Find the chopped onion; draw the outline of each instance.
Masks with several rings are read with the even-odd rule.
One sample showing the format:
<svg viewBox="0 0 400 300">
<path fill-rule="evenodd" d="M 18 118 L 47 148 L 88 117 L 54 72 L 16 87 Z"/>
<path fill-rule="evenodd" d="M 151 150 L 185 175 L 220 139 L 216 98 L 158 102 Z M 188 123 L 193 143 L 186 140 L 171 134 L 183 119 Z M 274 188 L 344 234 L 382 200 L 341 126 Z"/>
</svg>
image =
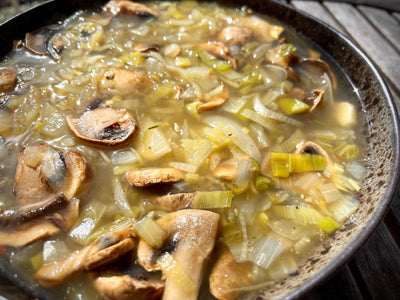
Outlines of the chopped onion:
<svg viewBox="0 0 400 300">
<path fill-rule="evenodd" d="M 131 148 L 128 150 L 126 150 L 114 151 L 111 156 L 111 160 L 112 164 L 116 165 L 127 164 L 141 165 L 142 164 L 142 160 L 140 155 L 135 149 Z"/>
<path fill-rule="evenodd" d="M 273 206 L 271 209 L 272 212 L 278 216 L 288 219 L 290 219 L 297 223 L 301 225 L 308 225 L 315 224 L 323 218 L 322 214 L 315 209 L 310 207 L 301 206 L 289 205 L 287 206 Z"/>
<path fill-rule="evenodd" d="M 136 217 L 129 204 L 125 193 L 123 189 L 121 184 L 118 179 L 115 180 L 114 195 L 114 200 L 116 205 L 123 216 L 126 217 L 132 218 Z"/>
<path fill-rule="evenodd" d="M 183 139 L 182 142 L 182 146 L 184 150 L 186 161 L 186 163 L 193 165 L 195 165 L 198 167 L 205 161 L 212 151 L 212 146 L 210 142 L 206 139 Z"/>
<path fill-rule="evenodd" d="M 87 204 L 80 214 L 75 226 L 72 229 L 69 234 L 72 239 L 79 244 L 86 245 L 89 241 L 88 237 L 92 232 L 95 228 L 101 219 L 107 208 L 105 204 L 96 201 L 92 201 Z"/>
<path fill-rule="evenodd" d="M 54 262 L 68 256 L 68 255 L 70 251 L 67 246 L 67 245 L 64 241 L 60 240 L 48 240 L 50 241 L 45 241 L 43 245 L 43 263 L 45 264 Z"/>
<path fill-rule="evenodd" d="M 146 243 L 152 247 L 156 247 L 157 248 L 161 247 L 162 244 L 166 236 L 166 232 L 154 221 L 149 217 L 144 217 L 141 221 L 137 222 L 134 226 L 138 234 Z"/>
<path fill-rule="evenodd" d="M 356 211 L 359 205 L 359 201 L 355 198 L 351 197 L 346 198 L 348 199 L 343 199 L 329 203 L 327 206 L 328 211 L 332 214 L 333 217 L 337 222 L 342 223 Z"/>
<path fill-rule="evenodd" d="M 169 164 L 170 166 L 186 172 L 193 173 L 197 172 L 198 166 L 190 164 L 178 162 L 170 162 Z"/>
</svg>

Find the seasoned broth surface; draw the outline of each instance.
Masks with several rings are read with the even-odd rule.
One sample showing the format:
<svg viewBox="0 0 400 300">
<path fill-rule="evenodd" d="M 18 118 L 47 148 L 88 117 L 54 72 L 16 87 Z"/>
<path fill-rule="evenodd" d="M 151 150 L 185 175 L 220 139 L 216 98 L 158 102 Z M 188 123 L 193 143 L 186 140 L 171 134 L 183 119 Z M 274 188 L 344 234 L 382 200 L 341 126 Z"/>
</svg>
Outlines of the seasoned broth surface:
<svg viewBox="0 0 400 300">
<path fill-rule="evenodd" d="M 193 1 L 136 3 L 128 1 L 111 1 L 97 11 L 79 11 L 62 23 L 31 31 L 0 64 L 0 156 L 1 164 L 0 193 L 0 252 L 39 285 L 63 299 L 159 299 L 235 299 L 248 297 L 294 273 L 318 245 L 332 235 L 358 208 L 357 196 L 366 168 L 364 119 L 350 84 L 319 50 L 245 7 L 229 8 L 212 3 L 202 4 Z"/>
</svg>

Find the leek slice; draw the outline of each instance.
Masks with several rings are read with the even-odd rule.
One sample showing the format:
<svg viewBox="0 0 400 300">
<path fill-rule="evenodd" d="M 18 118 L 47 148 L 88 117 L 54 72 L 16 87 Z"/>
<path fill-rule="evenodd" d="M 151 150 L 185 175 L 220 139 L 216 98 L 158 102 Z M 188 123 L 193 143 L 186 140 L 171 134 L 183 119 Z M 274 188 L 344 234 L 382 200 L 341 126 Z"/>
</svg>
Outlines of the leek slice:
<svg viewBox="0 0 400 300">
<path fill-rule="evenodd" d="M 141 221 L 137 222 L 134 226 L 138 234 L 144 241 L 151 246 L 156 248 L 160 248 L 166 236 L 166 232 L 154 221 L 149 217 L 144 217 Z"/>
<path fill-rule="evenodd" d="M 269 109 L 264 106 L 258 98 L 256 98 L 254 102 L 254 110 L 262 116 L 266 118 L 270 118 L 275 120 L 299 127 L 303 127 L 303 123 L 288 117 L 285 115 L 275 111 Z"/>
<path fill-rule="evenodd" d="M 145 102 L 150 106 L 162 99 L 168 99 L 171 95 L 176 94 L 177 90 L 174 87 L 172 83 L 168 82 L 159 86 L 151 93 L 145 97 Z"/>
<path fill-rule="evenodd" d="M 170 162 L 169 164 L 170 166 L 186 172 L 193 173 L 197 172 L 198 166 L 191 164 L 184 163 L 180 162 Z"/>
<path fill-rule="evenodd" d="M 100 202 L 92 201 L 87 204 L 81 212 L 79 217 L 74 226 L 70 231 L 69 236 L 76 242 L 81 245 L 85 245 L 90 242 L 89 237 L 92 232 L 100 221 L 107 208 L 105 204 Z"/>
<path fill-rule="evenodd" d="M 119 180 L 117 179 L 115 180 L 114 195 L 114 199 L 115 203 L 119 210 L 121 214 L 125 217 L 133 218 L 137 217 L 135 214 L 132 210 L 129 204 L 125 193 Z"/>
<path fill-rule="evenodd" d="M 332 216 L 337 222 L 342 223 L 356 211 L 359 205 L 359 201 L 355 198 L 351 197 L 348 197 L 348 198 L 332 202 L 327 204 L 327 208 L 329 212 L 330 212 Z"/>
<path fill-rule="evenodd" d="M 265 118 L 256 112 L 252 110 L 248 109 L 244 109 L 240 114 L 242 116 L 262 126 L 268 130 L 270 131 L 274 131 L 275 129 L 275 123 L 271 122 L 272 121 L 266 118 Z"/>
<path fill-rule="evenodd" d="M 213 127 L 219 128 L 223 133 L 231 138 L 233 143 L 252 158 L 259 162 L 261 161 L 261 154 L 257 146 L 254 142 L 251 137 L 246 134 L 242 131 L 242 127 L 237 123 L 228 118 L 220 116 L 208 116 L 204 118 L 203 117 L 203 121 Z"/>
<path fill-rule="evenodd" d="M 232 200 L 233 196 L 233 191 L 198 191 L 193 201 L 192 208 L 197 209 L 205 209 L 222 208 L 231 207 Z"/>
<path fill-rule="evenodd" d="M 157 262 L 166 278 L 177 283 L 179 287 L 187 293 L 192 294 L 197 288 L 196 284 L 187 272 L 181 265 L 177 260 L 175 260 L 173 256 L 167 252 L 157 261 Z"/>
<path fill-rule="evenodd" d="M 261 191 L 266 191 L 273 188 L 275 185 L 275 183 L 269 178 L 265 176 L 259 176 L 256 178 L 256 182 L 255 184 L 257 189 Z"/>
<path fill-rule="evenodd" d="M 238 162 L 236 170 L 233 177 L 232 184 L 232 190 L 237 194 L 243 193 L 246 189 L 247 190 L 251 181 L 253 173 L 252 170 L 252 160 L 244 159 L 242 159 Z"/>
<path fill-rule="evenodd" d="M 317 222 L 317 225 L 322 229 L 329 234 L 333 233 L 335 231 L 339 228 L 341 227 L 338 223 L 328 216 L 324 218 Z"/>
<path fill-rule="evenodd" d="M 283 247 L 280 242 L 274 239 L 269 237 L 265 237 L 257 242 L 252 249 L 251 253 L 249 256 L 249 260 L 257 265 L 262 268 L 267 269 L 270 265 L 283 251 Z"/>
<path fill-rule="evenodd" d="M 322 171 L 326 169 L 327 163 L 326 158 L 322 156 L 318 155 L 306 154 L 297 154 L 279 153 L 273 152 L 270 156 L 271 164 L 273 171 L 273 175 L 276 177 L 288 177 L 290 173 L 301 173 L 313 171 Z"/>
<path fill-rule="evenodd" d="M 30 258 L 30 261 L 34 271 L 37 271 L 43 264 L 43 257 L 41 252 L 38 253 Z"/>
<path fill-rule="evenodd" d="M 296 260 L 292 255 L 289 255 L 284 258 L 286 259 L 278 260 L 277 260 L 271 264 L 271 265 L 268 269 L 268 273 L 271 277 L 271 278 L 277 282 L 290 275 L 290 274 L 294 274 L 297 271 L 298 267 Z"/>
<path fill-rule="evenodd" d="M 206 160 L 212 151 L 212 146 L 209 140 L 205 139 L 182 139 L 182 146 L 184 150 L 186 163 L 197 166 L 198 169 L 202 163 Z"/>
<path fill-rule="evenodd" d="M 131 148 L 128 150 L 114 151 L 111 156 L 111 160 L 112 164 L 116 165 L 127 164 L 141 165 L 142 164 L 142 160 L 140 155 L 135 149 Z"/>
<path fill-rule="evenodd" d="M 283 218 L 290 219 L 297 223 L 301 225 L 307 225 L 316 224 L 325 217 L 315 209 L 310 207 L 290 205 L 286 206 L 280 206 L 276 205 L 271 208 L 271 211 L 276 215 Z"/>
<path fill-rule="evenodd" d="M 286 98 L 278 100 L 278 102 L 279 108 L 287 115 L 300 114 L 308 112 L 310 108 L 307 104 L 301 101 L 294 98 Z"/>
<path fill-rule="evenodd" d="M 330 183 L 326 183 L 320 186 L 319 189 L 325 200 L 328 203 L 338 200 L 342 199 L 343 197 L 342 193 L 340 191 L 334 184 L 329 182 Z"/>
</svg>

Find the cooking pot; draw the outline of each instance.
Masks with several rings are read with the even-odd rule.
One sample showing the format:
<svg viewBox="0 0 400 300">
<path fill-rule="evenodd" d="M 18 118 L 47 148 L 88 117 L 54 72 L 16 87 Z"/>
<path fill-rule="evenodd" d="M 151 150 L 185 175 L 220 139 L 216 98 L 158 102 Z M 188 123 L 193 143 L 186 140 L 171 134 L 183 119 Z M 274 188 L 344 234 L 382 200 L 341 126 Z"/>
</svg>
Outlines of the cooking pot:
<svg viewBox="0 0 400 300">
<path fill-rule="evenodd" d="M 232 0 L 229 5 L 247 6 L 254 11 L 270 16 L 274 22 L 284 25 L 287 31 L 312 42 L 326 53 L 350 82 L 359 98 L 361 108 L 365 114 L 366 123 L 365 130 L 368 137 L 367 157 L 369 161 L 367 170 L 359 195 L 360 207 L 344 224 L 336 233 L 311 253 L 308 259 L 299 269 L 297 273 L 263 291 L 260 295 L 268 299 L 277 298 L 294 298 L 299 297 L 331 275 L 350 259 L 377 227 L 389 206 L 398 185 L 400 164 L 399 121 L 396 109 L 387 86 L 376 68 L 366 55 L 344 36 L 329 26 L 312 17 L 298 11 L 284 4 L 272 1 L 258 0 Z M 56 23 L 79 9 L 94 8 L 106 2 L 102 0 L 51 0 L 10 20 L 0 26 L 0 57 L 10 51 L 14 40 L 22 39 L 26 33 L 43 26 Z M 30 279 L 26 277 L 22 271 L 11 265 L 5 258 L 0 255 L 0 273 L 31 295 L 40 298 L 54 298 L 50 292 L 43 289 Z"/>
</svg>

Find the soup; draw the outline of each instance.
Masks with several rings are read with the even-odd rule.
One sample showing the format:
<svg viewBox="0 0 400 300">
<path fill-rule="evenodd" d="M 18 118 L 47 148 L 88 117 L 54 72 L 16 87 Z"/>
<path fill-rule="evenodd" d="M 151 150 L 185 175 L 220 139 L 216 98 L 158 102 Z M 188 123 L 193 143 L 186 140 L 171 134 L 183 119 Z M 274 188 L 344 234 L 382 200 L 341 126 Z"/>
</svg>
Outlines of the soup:
<svg viewBox="0 0 400 300">
<path fill-rule="evenodd" d="M 0 208 L 0 252 L 14 265 L 22 269 L 39 285 L 61 298 L 73 298 L 204 299 L 229 299 L 246 298 L 296 272 L 298 268 L 321 242 L 330 237 L 358 208 L 357 194 L 365 171 L 365 137 L 362 133 L 364 123 L 349 83 L 337 78 L 339 73 L 319 49 L 285 32 L 281 26 L 272 24 L 246 7 L 236 8 L 221 7 L 214 3 L 180 2 L 149 2 L 145 5 L 127 1 L 111 1 L 97 11 L 79 11 L 62 23 L 42 28 L 28 34 L 2 62 L 0 71 L 1 115 L 0 121 L 2 170 Z"/>
</svg>

